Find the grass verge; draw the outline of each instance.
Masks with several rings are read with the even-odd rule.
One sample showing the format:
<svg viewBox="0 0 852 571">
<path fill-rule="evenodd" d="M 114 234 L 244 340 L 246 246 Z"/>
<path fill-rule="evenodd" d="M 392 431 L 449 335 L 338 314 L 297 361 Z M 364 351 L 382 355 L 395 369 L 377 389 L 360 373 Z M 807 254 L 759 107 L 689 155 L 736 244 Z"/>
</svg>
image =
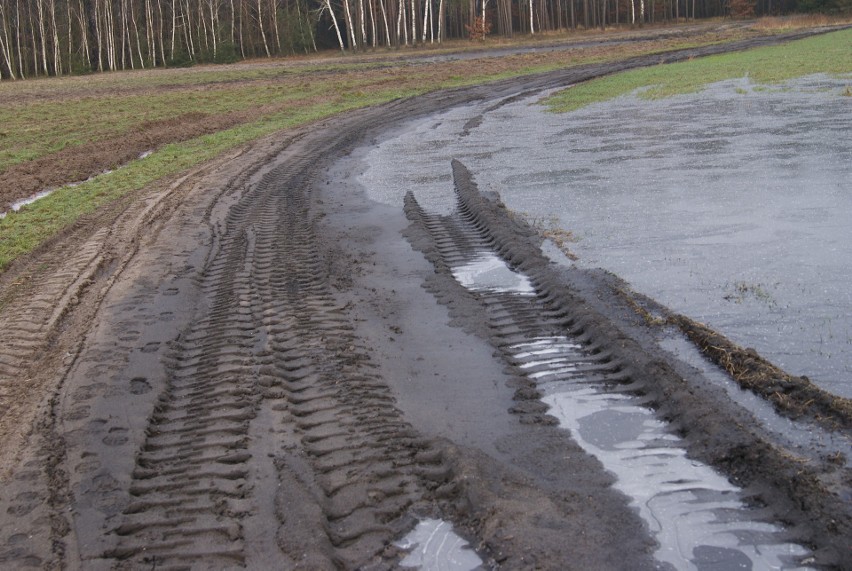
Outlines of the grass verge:
<svg viewBox="0 0 852 571">
<path fill-rule="evenodd" d="M 852 72 L 852 30 L 843 30 L 777 46 L 761 48 L 624 72 L 577 85 L 554 95 L 546 100 L 547 107 L 553 112 L 570 112 L 594 103 L 605 101 L 645 88 L 637 97 L 646 99 L 657 99 L 682 94 L 699 92 L 705 85 L 723 80 L 747 76 L 754 82 L 762 84 L 772 84 L 807 75 L 819 73 L 844 74 Z"/>
<path fill-rule="evenodd" d="M 0 272 L 19 256 L 27 253 L 81 217 L 110 202 L 168 176 L 181 172 L 245 143 L 276 131 L 301 125 L 339 113 L 400 97 L 399 92 L 381 96 L 367 97 L 318 105 L 306 109 L 279 113 L 264 119 L 179 143 L 169 144 L 144 159 L 135 161 L 116 170 L 75 186 L 66 186 L 0 221 Z"/>
</svg>

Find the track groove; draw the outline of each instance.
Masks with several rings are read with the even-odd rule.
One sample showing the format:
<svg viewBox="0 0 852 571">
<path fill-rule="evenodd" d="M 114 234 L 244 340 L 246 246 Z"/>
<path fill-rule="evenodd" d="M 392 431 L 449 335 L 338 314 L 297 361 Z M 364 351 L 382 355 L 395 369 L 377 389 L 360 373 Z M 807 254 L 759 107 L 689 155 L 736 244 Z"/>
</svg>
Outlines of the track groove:
<svg viewBox="0 0 852 571">
<path fill-rule="evenodd" d="M 456 211 L 447 217 L 426 213 L 410 192 L 405 199 L 405 211 L 414 228 L 413 236 L 427 235 L 428 241 L 418 242 L 439 273 L 453 275 L 488 318 L 489 334 L 499 353 L 515 374 L 526 380 L 515 393 L 516 404 L 509 409 L 525 423 L 543 423 L 548 405 L 540 401 L 543 390 L 560 393 L 559 385 L 586 395 L 630 395 L 635 406 L 665 410 L 661 418 L 678 417 L 674 429 L 693 438 L 686 447 L 694 457 L 732 475 L 730 480 L 740 487 L 753 482 L 756 489 L 748 490 L 750 502 L 768 505 L 766 510 L 749 510 L 754 521 L 789 523 L 791 510 L 820 513 L 844 510 L 838 504 L 818 502 L 791 502 L 791 490 L 808 495 L 817 483 L 803 468 L 791 469 L 793 454 L 782 447 L 767 443 L 765 437 L 733 420 L 726 425 L 726 440 L 719 440 L 718 417 L 723 408 L 707 412 L 708 403 L 699 401 L 719 397 L 687 384 L 670 367 L 656 363 L 627 336 L 567 291 L 564 280 L 540 252 L 538 241 L 531 228 L 514 220 L 501 204 L 480 196 L 469 172 L 457 160 L 452 163 L 458 203 Z M 780 527 L 754 540 L 759 558 L 762 548 L 771 560 L 773 546 L 791 540 L 800 545 L 827 545 L 832 557 L 846 558 L 835 542 L 840 538 L 832 528 L 822 533 L 803 525 L 794 532 Z M 531 290 L 505 277 L 505 285 L 472 278 L 471 264 L 495 255 L 507 265 L 507 269 L 527 277 Z M 674 446 L 664 439 L 643 444 L 635 459 L 661 459 L 659 474 L 665 474 L 666 448 Z M 746 442 L 760 461 L 745 457 L 746 471 L 735 465 L 741 449 L 735 442 Z M 797 555 L 784 555 L 792 565 L 812 555 L 805 549 Z M 761 497 L 771 487 L 771 503 Z M 701 415 L 689 414 L 700 407 L 705 411 Z"/>
<path fill-rule="evenodd" d="M 271 169 L 229 212 L 201 275 L 199 287 L 209 299 L 208 308 L 172 343 L 167 359 L 168 385 L 150 419 L 128 490 L 132 500 L 113 532 L 117 543 L 104 554 L 116 560 L 119 567 L 185 565 L 189 568 L 212 569 L 248 564 L 252 555 L 244 540 L 257 477 L 255 421 L 267 407 L 277 406 L 280 427 L 294 431 L 300 449 L 317 482 L 329 558 L 348 568 L 382 561 L 382 550 L 409 525 L 407 510 L 450 476 L 439 455 L 419 454 L 426 443 L 404 422 L 384 381 L 364 371 L 369 356 L 353 335 L 354 328 L 329 289 L 326 264 L 314 245 L 309 196 L 310 181 L 294 163 Z M 291 524 L 279 513 L 285 530 Z"/>
</svg>

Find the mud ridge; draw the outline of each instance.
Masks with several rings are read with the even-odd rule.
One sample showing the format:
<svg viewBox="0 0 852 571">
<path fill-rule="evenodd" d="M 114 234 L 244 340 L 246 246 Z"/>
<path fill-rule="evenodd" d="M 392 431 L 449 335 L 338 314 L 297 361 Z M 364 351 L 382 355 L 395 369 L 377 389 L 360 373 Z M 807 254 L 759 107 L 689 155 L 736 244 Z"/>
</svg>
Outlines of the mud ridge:
<svg viewBox="0 0 852 571">
<path fill-rule="evenodd" d="M 720 469 L 736 484 L 748 490 L 756 504 L 768 506 L 776 519 L 787 524 L 793 537 L 815 549 L 818 563 L 843 568 L 852 561 L 844 540 L 850 529 L 850 506 L 833 474 L 835 467 L 811 463 L 767 439 L 756 424 L 726 402 L 723 396 L 689 384 L 662 359 L 652 357 L 615 324 L 597 313 L 568 288 L 559 271 L 540 253 L 540 237 L 525 223 L 511 216 L 497 197 L 485 198 L 478 190 L 470 172 L 456 160 L 452 164 L 458 200 L 458 213 L 449 217 L 430 216 L 422 210 L 411 195 L 406 196 L 406 213 L 414 225 L 408 235 L 429 235 L 429 240 L 415 239 L 415 246 L 422 249 L 442 274 L 472 258 L 477 250 L 492 249 L 512 268 L 529 275 L 535 292 L 530 294 L 483 292 L 473 293 L 491 325 L 490 337 L 512 367 L 525 366 L 509 348 L 538 339 L 559 336 L 569 338 L 578 348 L 568 347 L 554 358 L 573 365 L 563 375 L 578 375 L 638 396 L 689 441 L 689 454 Z M 539 423 L 544 414 L 534 382 L 525 384 L 515 394 L 520 403 L 511 410 Z M 455 314 L 463 322 L 468 310 Z"/>
<path fill-rule="evenodd" d="M 763 358 L 752 349 L 743 348 L 708 327 L 682 315 L 670 315 L 667 320 L 682 330 L 705 355 L 723 369 L 741 386 L 770 401 L 778 411 L 792 418 L 809 418 L 830 429 L 849 429 L 852 425 L 852 400 L 834 395 L 818 387 L 806 377 L 794 376 L 782 370 Z"/>
</svg>

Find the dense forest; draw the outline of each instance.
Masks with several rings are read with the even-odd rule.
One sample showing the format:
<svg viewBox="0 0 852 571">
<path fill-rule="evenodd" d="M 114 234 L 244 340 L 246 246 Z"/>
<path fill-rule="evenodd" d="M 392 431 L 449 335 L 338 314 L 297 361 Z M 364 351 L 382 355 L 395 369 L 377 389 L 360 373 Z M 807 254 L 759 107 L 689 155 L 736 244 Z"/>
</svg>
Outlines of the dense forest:
<svg viewBox="0 0 852 571">
<path fill-rule="evenodd" d="M 723 16 L 744 16 L 788 13 L 794 11 L 829 11 L 848 6 L 852 0 L 0 0 L 0 76 L 3 80 L 109 70 L 188 65 L 195 62 L 229 62 L 247 58 L 270 57 L 334 47 L 346 51 L 380 47 L 442 42 L 446 38 L 480 38 L 490 33 L 509 37 L 516 33 L 533 34 L 551 30 L 602 27 L 615 24 L 635 24 Z"/>
</svg>

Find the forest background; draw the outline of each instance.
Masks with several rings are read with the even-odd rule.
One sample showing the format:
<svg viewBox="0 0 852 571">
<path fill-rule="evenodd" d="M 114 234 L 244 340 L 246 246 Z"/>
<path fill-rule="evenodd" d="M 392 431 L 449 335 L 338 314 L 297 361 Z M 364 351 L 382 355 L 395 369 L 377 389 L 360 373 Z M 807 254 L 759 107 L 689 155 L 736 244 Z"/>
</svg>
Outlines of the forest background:
<svg viewBox="0 0 852 571">
<path fill-rule="evenodd" d="M 638 25 L 706 18 L 776 15 L 797 12 L 847 12 L 852 10 L 852 0 L 0 0 L 0 81 L 111 70 L 182 66 L 208 62 L 228 63 L 246 59 L 304 53 L 333 48 L 346 51 L 440 43 L 448 39 L 481 39 L 488 35 L 540 34 L 559 30 L 601 28 L 622 24 Z"/>
</svg>

